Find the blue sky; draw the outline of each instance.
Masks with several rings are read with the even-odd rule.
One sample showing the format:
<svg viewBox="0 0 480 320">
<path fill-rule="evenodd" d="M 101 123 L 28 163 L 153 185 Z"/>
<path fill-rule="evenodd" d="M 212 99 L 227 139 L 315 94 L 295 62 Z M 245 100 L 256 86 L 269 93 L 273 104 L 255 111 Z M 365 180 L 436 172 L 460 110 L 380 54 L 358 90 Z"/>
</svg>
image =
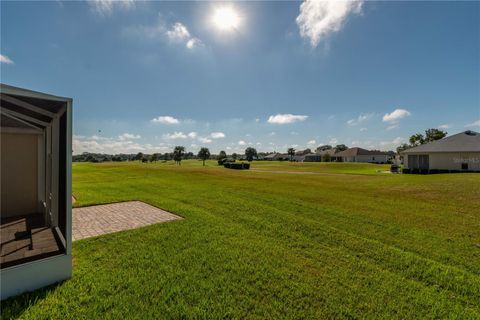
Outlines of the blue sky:
<svg viewBox="0 0 480 320">
<path fill-rule="evenodd" d="M 337 143 L 368 148 L 393 149 L 412 134 L 433 127 L 441 127 L 453 134 L 467 129 L 480 130 L 480 2 L 475 2 L 213 2 L 51 2 L 1 2 L 1 81 L 8 84 L 74 98 L 74 152 L 170 152 L 174 145 L 185 145 L 188 151 L 196 152 L 204 145 L 212 151 L 242 152 L 249 145 L 260 151 L 285 151 L 290 145 L 299 149 Z"/>
</svg>

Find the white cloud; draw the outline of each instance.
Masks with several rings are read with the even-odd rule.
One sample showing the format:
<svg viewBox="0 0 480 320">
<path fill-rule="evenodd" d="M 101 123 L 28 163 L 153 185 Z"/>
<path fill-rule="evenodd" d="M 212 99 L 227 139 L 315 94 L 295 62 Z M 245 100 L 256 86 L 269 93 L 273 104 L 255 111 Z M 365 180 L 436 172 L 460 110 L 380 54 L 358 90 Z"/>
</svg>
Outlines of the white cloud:
<svg viewBox="0 0 480 320">
<path fill-rule="evenodd" d="M 103 137 L 96 135 L 94 135 L 89 138 L 92 140 L 109 140 L 110 138 Z"/>
<path fill-rule="evenodd" d="M 276 132 L 271 132 L 267 135 L 270 136 L 275 136 L 276 134 Z"/>
<path fill-rule="evenodd" d="M 188 137 L 193 139 L 197 137 L 198 133 L 197 135 L 197 132 L 190 132 L 189 134 L 188 132 Z"/>
<path fill-rule="evenodd" d="M 198 47 L 203 46 L 203 42 L 198 38 L 192 38 L 187 41 L 186 46 L 189 49 L 195 49 L 193 48 Z"/>
<path fill-rule="evenodd" d="M 212 141 L 211 139 L 203 137 L 199 137 L 198 140 L 203 143 L 211 143 Z"/>
<path fill-rule="evenodd" d="M 338 139 L 336 138 L 331 138 L 329 142 L 329 144 L 330 144 L 334 145 L 338 143 Z"/>
<path fill-rule="evenodd" d="M 112 14 L 115 9 L 127 10 L 135 8 L 135 0 L 91 0 L 87 2 L 89 5 L 91 10 L 96 13 L 103 16 L 107 16 Z"/>
<path fill-rule="evenodd" d="M 163 152 L 171 151 L 172 146 L 169 144 L 159 144 L 158 146 L 154 146 L 148 143 L 144 144 L 137 143 L 130 140 L 124 140 L 109 138 L 97 137 L 101 139 L 93 139 L 94 137 L 75 136 L 72 140 L 72 146 L 74 154 L 80 154 L 84 152 L 105 153 L 109 154 L 128 153 L 133 153 L 142 152 L 146 153 Z"/>
<path fill-rule="evenodd" d="M 180 122 L 179 120 L 173 117 L 169 116 L 160 116 L 151 120 L 154 123 L 167 124 L 171 125 L 172 124 L 179 124 Z"/>
<path fill-rule="evenodd" d="M 146 39 L 152 41 L 167 41 L 173 44 L 180 44 L 185 45 L 186 48 L 191 50 L 200 47 L 204 46 L 203 42 L 197 37 L 193 36 L 186 26 L 180 22 L 176 22 L 168 28 L 167 24 L 160 18 L 155 24 L 149 25 L 138 25 L 127 27 L 123 29 L 123 34 L 131 38 Z"/>
<path fill-rule="evenodd" d="M 0 63 L 10 64 L 14 64 L 14 63 L 8 56 L 0 54 Z"/>
<path fill-rule="evenodd" d="M 350 14 L 357 14 L 361 13 L 363 1 L 328 1 L 306 0 L 300 6 L 300 13 L 296 19 L 296 22 L 299 28 L 300 33 L 300 37 L 308 39 L 312 47 L 316 47 L 319 43 L 322 40 L 330 34 L 339 31 Z"/>
<path fill-rule="evenodd" d="M 316 144 L 316 140 L 311 140 L 307 142 L 307 145 L 315 145 Z"/>
<path fill-rule="evenodd" d="M 140 139 L 141 137 L 142 136 L 138 135 L 127 133 L 125 133 L 121 135 L 117 138 L 122 141 L 136 139 Z"/>
<path fill-rule="evenodd" d="M 372 113 L 367 113 L 369 114 L 360 114 L 357 118 L 348 120 L 347 123 L 347 124 L 352 126 L 366 121 L 372 118 L 376 114 Z"/>
<path fill-rule="evenodd" d="M 212 132 L 210 135 L 211 138 L 214 139 L 218 139 L 225 138 L 225 134 L 222 132 Z"/>
<path fill-rule="evenodd" d="M 166 35 L 170 41 L 184 43 L 187 48 L 190 49 L 200 46 L 203 44 L 200 39 L 192 36 L 186 26 L 180 22 L 176 22 L 170 29 L 166 31 Z"/>
<path fill-rule="evenodd" d="M 400 121 L 402 119 L 411 115 L 411 114 L 408 110 L 404 109 L 395 109 L 394 111 L 390 113 L 386 113 L 383 117 L 383 121 L 385 122 L 396 123 Z"/>
<path fill-rule="evenodd" d="M 185 139 L 188 137 L 187 135 L 182 132 L 173 132 L 175 133 L 171 133 L 163 134 L 162 137 L 167 140 Z"/>
<path fill-rule="evenodd" d="M 380 146 L 385 147 L 395 148 L 399 146 L 404 140 L 402 137 L 398 137 L 390 141 L 382 141 L 380 142 Z"/>
<path fill-rule="evenodd" d="M 186 26 L 179 22 L 177 22 L 170 28 L 172 29 L 167 30 L 166 34 L 168 38 L 172 41 L 188 41 L 191 37 L 190 33 L 186 27 Z"/>
<path fill-rule="evenodd" d="M 448 124 L 443 124 L 438 126 L 437 125 L 437 129 L 449 129 L 450 127 L 450 125 Z"/>
<path fill-rule="evenodd" d="M 477 120 L 472 123 L 465 125 L 465 127 L 480 127 L 480 119 L 478 120 Z"/>
<path fill-rule="evenodd" d="M 241 140 L 239 142 L 238 140 L 238 145 L 242 146 L 247 144 L 245 141 Z"/>
<path fill-rule="evenodd" d="M 394 124 L 389 126 L 385 129 L 388 130 L 392 130 L 397 128 L 400 126 L 398 124 Z"/>
<path fill-rule="evenodd" d="M 368 130 L 368 128 L 362 127 L 364 128 L 360 128 L 360 131 L 363 132 Z"/>
<path fill-rule="evenodd" d="M 275 115 L 271 115 L 268 119 L 268 123 L 283 124 L 287 124 L 297 122 L 305 121 L 308 117 L 309 116 L 303 115 L 283 114 L 279 114 Z"/>
</svg>

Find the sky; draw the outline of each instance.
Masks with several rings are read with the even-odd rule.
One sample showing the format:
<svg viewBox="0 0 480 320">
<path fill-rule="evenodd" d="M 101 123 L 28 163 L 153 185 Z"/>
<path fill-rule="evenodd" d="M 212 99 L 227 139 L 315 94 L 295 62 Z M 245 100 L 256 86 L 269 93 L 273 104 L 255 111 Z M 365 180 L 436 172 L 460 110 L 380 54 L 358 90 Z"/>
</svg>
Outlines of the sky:
<svg viewBox="0 0 480 320">
<path fill-rule="evenodd" d="M 169 152 L 178 144 L 195 153 L 203 146 L 213 152 L 242 153 L 249 145 L 260 151 L 285 152 L 288 147 L 313 149 L 322 144 L 343 144 L 371 149 L 393 150 L 411 135 L 429 128 L 439 128 L 453 134 L 470 129 L 480 131 L 480 2 L 307 1 L 303 2 L 217 2 L 89 1 L 11 2 L 1 1 L 0 79 L 2 83 L 73 98 L 73 148 L 75 155 L 86 151 L 108 153 Z"/>
</svg>

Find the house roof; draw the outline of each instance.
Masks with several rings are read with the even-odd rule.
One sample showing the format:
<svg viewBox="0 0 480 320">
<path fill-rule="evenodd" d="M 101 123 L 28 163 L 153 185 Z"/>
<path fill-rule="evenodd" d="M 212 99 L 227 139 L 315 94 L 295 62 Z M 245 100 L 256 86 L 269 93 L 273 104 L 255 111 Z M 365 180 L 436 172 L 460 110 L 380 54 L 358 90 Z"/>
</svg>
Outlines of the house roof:
<svg viewBox="0 0 480 320">
<path fill-rule="evenodd" d="M 297 155 L 293 157 L 293 161 L 297 161 L 300 162 L 304 160 L 305 158 L 305 156 L 303 155 Z"/>
<path fill-rule="evenodd" d="M 363 155 L 387 155 L 387 153 L 385 152 L 380 151 L 376 150 L 368 150 L 361 148 L 357 147 L 353 147 L 348 149 L 341 152 L 336 153 L 335 156 L 340 157 L 349 157 Z"/>
<path fill-rule="evenodd" d="M 66 109 L 67 105 L 71 105 L 73 99 L 60 97 L 11 86 L 0 83 L 1 117 L 2 123 L 2 127 L 29 127 L 37 129 L 47 127 L 53 119 L 60 116 Z"/>
<path fill-rule="evenodd" d="M 329 149 L 317 152 L 318 155 L 322 155 L 322 156 L 327 154 L 331 156 L 336 156 L 337 152 L 337 149 L 335 148 L 331 148 L 333 149 Z"/>
<path fill-rule="evenodd" d="M 277 155 L 277 153 L 274 153 L 267 155 L 263 158 L 266 159 L 272 159 L 276 157 Z"/>
<path fill-rule="evenodd" d="M 318 157 L 321 155 L 314 153 L 311 153 L 304 155 L 304 157 Z"/>
<path fill-rule="evenodd" d="M 417 153 L 442 152 L 480 152 L 480 133 L 473 131 L 469 130 L 445 138 L 421 145 L 416 147 L 410 148 L 400 153 L 404 154 Z"/>
</svg>

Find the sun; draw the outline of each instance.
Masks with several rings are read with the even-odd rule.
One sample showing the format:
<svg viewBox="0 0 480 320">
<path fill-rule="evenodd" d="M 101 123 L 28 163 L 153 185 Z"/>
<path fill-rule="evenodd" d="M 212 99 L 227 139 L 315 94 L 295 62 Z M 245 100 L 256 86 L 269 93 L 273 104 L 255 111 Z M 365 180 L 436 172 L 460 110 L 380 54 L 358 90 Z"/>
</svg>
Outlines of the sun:
<svg viewBox="0 0 480 320">
<path fill-rule="evenodd" d="M 233 8 L 229 7 L 223 7 L 215 10 L 212 20 L 215 26 L 220 30 L 225 31 L 229 31 L 236 30 L 240 23 L 240 18 L 237 12 Z"/>
</svg>

